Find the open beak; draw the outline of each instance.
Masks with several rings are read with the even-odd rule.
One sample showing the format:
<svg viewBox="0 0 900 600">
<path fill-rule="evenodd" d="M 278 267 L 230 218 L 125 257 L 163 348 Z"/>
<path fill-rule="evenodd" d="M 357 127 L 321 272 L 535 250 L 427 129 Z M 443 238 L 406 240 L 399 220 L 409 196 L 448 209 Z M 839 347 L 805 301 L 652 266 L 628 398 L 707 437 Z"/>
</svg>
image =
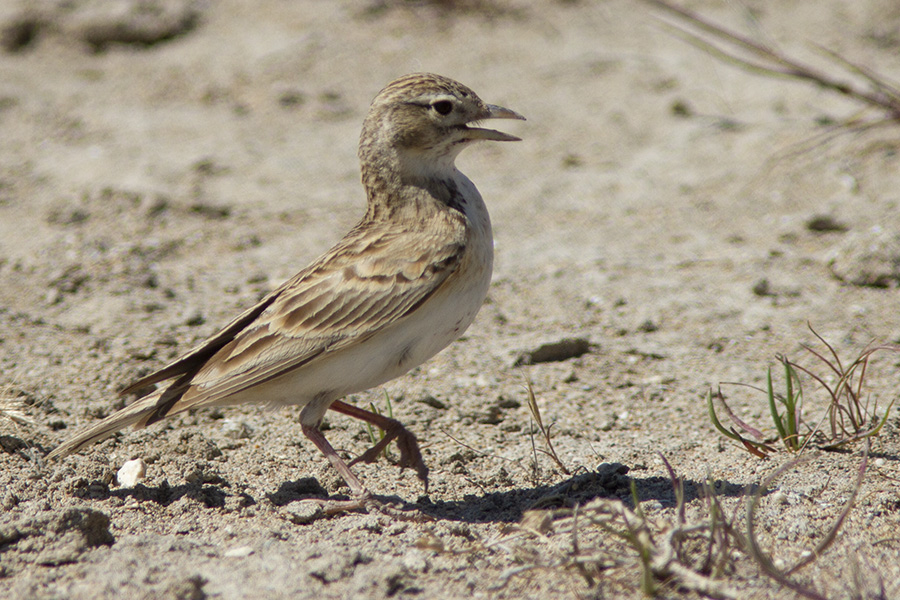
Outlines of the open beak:
<svg viewBox="0 0 900 600">
<path fill-rule="evenodd" d="M 467 139 L 474 140 L 513 141 L 521 141 L 521 138 L 491 129 L 467 127 Z M 525 117 L 509 109 L 495 105 L 487 105 L 487 110 L 472 121 L 479 121 L 489 119 L 506 119 L 525 120 Z"/>
</svg>

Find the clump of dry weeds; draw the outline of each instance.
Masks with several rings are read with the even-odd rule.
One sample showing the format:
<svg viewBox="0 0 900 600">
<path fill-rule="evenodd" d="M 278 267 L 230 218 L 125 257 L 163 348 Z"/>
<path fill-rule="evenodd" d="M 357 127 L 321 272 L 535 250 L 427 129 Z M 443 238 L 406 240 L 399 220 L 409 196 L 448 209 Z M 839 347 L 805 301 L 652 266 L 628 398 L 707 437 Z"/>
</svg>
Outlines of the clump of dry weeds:
<svg viewBox="0 0 900 600">
<path fill-rule="evenodd" d="M 580 507 L 527 511 L 521 522 L 499 539 L 482 544 L 481 549 L 500 550 L 510 555 L 517 564 L 502 574 L 495 588 L 502 588 L 514 577 L 526 576 L 540 570 L 565 570 L 577 574 L 589 588 L 608 587 L 616 582 L 633 582 L 629 589 L 639 588 L 644 595 L 650 597 L 674 590 L 693 592 L 710 598 L 735 599 L 744 597 L 728 576 L 737 571 L 737 560 L 748 557 L 759 571 L 781 586 L 804 598 L 826 600 L 826 596 L 815 588 L 797 581 L 793 576 L 823 556 L 831 547 L 854 504 L 865 474 L 868 461 L 868 440 L 854 486 L 841 512 L 813 549 L 802 552 L 795 565 L 780 566 L 764 551 L 755 531 L 755 524 L 761 500 L 776 481 L 812 455 L 796 459 L 780 467 L 755 488 L 729 513 L 711 481 L 702 482 L 700 491 L 701 511 L 691 519 L 687 515 L 683 480 L 679 478 L 663 456 L 663 461 L 669 473 L 675 496 L 675 510 L 651 515 L 643 508 L 633 484 L 631 503 L 616 499 L 597 498 Z M 883 598 L 884 582 L 877 578 L 875 589 L 862 590 L 864 584 L 860 578 L 855 587 L 856 597 Z M 622 584 L 622 592 L 630 587 Z"/>
<path fill-rule="evenodd" d="M 872 400 L 865 387 L 871 360 L 879 353 L 900 351 L 900 346 L 890 345 L 867 346 L 857 357 L 848 363 L 841 360 L 833 346 L 811 328 L 812 332 L 826 350 L 819 351 L 809 346 L 803 346 L 818 362 L 812 367 L 806 367 L 782 355 L 777 356 L 785 371 L 784 393 L 775 392 L 771 368 L 767 374 L 767 388 L 763 390 L 742 383 L 730 384 L 754 388 L 766 394 L 771 418 L 776 430 L 775 437 L 768 437 L 758 429 L 746 423 L 733 412 L 727 403 L 720 387 L 715 396 L 711 391 L 707 397 L 709 419 L 721 434 L 740 443 L 749 452 L 761 458 L 776 450 L 773 444 L 777 439 L 790 452 L 800 453 L 812 445 L 825 450 L 834 450 L 854 442 L 877 436 L 886 422 L 895 401 L 891 400 L 882 415 L 878 415 L 878 402 Z M 827 402 L 823 415 L 817 421 L 808 421 L 804 415 L 805 397 L 801 373 L 813 381 L 825 395 Z M 731 421 L 732 426 L 726 429 L 717 416 L 715 399 Z"/>
</svg>

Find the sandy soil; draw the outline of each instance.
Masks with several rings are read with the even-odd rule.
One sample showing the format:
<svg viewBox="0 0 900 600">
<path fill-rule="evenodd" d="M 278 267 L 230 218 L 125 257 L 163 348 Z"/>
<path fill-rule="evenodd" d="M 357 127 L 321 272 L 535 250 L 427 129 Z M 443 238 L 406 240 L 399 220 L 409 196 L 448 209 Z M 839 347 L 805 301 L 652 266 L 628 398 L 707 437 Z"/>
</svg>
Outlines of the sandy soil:
<svg viewBox="0 0 900 600">
<path fill-rule="evenodd" d="M 0 14 L 0 384 L 32 424 L 0 419 L 0 583 L 7 598 L 595 598 L 639 596 L 640 570 L 626 551 L 591 584 L 557 559 L 571 553 L 572 536 L 515 537 L 515 525 L 531 506 L 570 506 L 596 497 L 628 500 L 632 481 L 652 518 L 674 520 L 674 497 L 660 452 L 686 481 L 689 519 L 703 519 L 700 483 L 711 478 L 725 506 L 743 519 L 743 491 L 791 459 L 784 451 L 761 461 L 717 435 L 706 417 L 705 394 L 723 380 L 762 385 L 777 352 L 814 365 L 800 344 L 815 343 L 808 321 L 848 359 L 870 342 L 900 341 L 897 283 L 900 279 L 900 148 L 895 127 L 823 137 L 826 123 L 854 116 L 859 106 L 814 87 L 758 77 L 736 69 L 672 36 L 644 3 L 616 1 L 329 2 L 7 1 Z M 420 437 L 432 475 L 427 498 L 413 473 L 384 460 L 355 470 L 374 492 L 434 519 L 425 523 L 398 521 L 379 514 L 353 514 L 304 524 L 304 497 L 347 492 L 329 466 L 300 434 L 296 410 L 269 412 L 252 407 L 200 412 L 138 432 L 126 432 L 58 464 L 42 465 L 38 458 L 72 432 L 123 405 L 115 390 L 189 348 L 339 239 L 364 211 L 355 153 L 360 124 L 374 94 L 397 75 L 428 70 L 460 79 L 487 101 L 519 110 L 529 121 L 503 125 L 524 142 L 480 146 L 462 155 L 458 166 L 478 185 L 493 214 L 497 260 L 490 298 L 464 339 L 404 378 L 351 399 L 359 405 L 386 405 Z M 893 1 L 745 2 L 694 1 L 691 8 L 821 66 L 811 40 L 896 79 L 900 70 L 900 10 Z M 830 597 L 900 597 L 899 419 L 891 413 L 854 507 L 832 549 L 792 577 Z M 756 525 L 763 549 L 787 566 L 820 542 L 853 488 L 862 448 L 853 445 L 843 453 L 820 453 L 782 478 L 762 503 Z M 766 578 L 748 556 L 736 551 L 721 583 L 746 598 L 791 598 L 793 593 Z M 569 476 L 533 447 L 524 380 L 530 380 Z M 561 361 L 514 367 L 517 356 L 564 337 L 589 340 L 588 353 Z M 883 407 L 898 395 L 899 360 L 886 354 L 870 367 L 870 395 Z M 350 457 L 369 446 L 364 426 L 337 415 L 328 419 L 328 438 Z M 771 430 L 762 394 L 732 385 L 725 390 L 740 417 Z M 116 486 L 114 472 L 134 456 L 148 462 L 148 476 L 133 489 Z M 697 598 L 697 592 L 663 582 L 660 598 Z M 822 394 L 808 398 L 811 423 L 822 417 Z M 822 233 L 810 224 L 823 215 L 843 226 Z M 583 542 L 601 550 L 615 541 L 586 532 Z"/>
</svg>

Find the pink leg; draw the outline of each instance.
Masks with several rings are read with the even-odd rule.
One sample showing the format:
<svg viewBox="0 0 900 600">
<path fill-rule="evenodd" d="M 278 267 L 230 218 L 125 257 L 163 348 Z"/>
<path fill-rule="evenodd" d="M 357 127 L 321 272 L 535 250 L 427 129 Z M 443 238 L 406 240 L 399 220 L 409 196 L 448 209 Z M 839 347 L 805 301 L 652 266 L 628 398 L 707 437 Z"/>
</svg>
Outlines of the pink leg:
<svg viewBox="0 0 900 600">
<path fill-rule="evenodd" d="M 328 441 L 317 427 L 308 425 L 302 425 L 302 432 L 325 456 L 349 486 L 353 495 L 359 497 L 368 496 L 369 492 L 356 476 L 352 472 L 347 465 L 336 452 Z"/>
<path fill-rule="evenodd" d="M 431 519 L 415 511 L 411 512 L 398 510 L 375 499 L 340 457 L 317 427 L 309 425 L 301 425 L 304 434 L 328 459 L 350 488 L 354 498 L 345 501 L 313 499 L 307 501 L 316 503 L 324 516 L 330 516 L 353 510 L 365 510 L 374 509 L 387 515 L 403 520 L 410 520 L 423 522 Z M 415 437 L 411 438 L 415 446 Z M 422 457 L 417 452 L 420 462 Z"/>
<path fill-rule="evenodd" d="M 377 426 L 385 432 L 384 438 L 360 456 L 350 462 L 351 466 L 359 462 L 371 463 L 375 461 L 379 455 L 392 441 L 396 441 L 401 454 L 399 463 L 401 468 L 410 467 L 416 470 L 418 478 L 423 482 L 426 494 L 428 487 L 428 468 L 423 461 L 416 437 L 398 421 L 354 406 L 341 401 L 335 401 L 329 406 L 331 410 L 359 419 Z M 345 479 L 349 482 L 346 476 L 341 472 Z"/>
</svg>

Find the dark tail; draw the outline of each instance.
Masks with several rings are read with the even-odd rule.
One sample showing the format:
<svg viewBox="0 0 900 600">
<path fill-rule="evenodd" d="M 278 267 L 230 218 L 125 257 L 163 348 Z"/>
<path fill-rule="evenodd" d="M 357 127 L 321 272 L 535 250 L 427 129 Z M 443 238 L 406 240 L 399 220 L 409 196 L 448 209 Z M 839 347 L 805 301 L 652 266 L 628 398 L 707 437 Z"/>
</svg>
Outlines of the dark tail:
<svg viewBox="0 0 900 600">
<path fill-rule="evenodd" d="M 47 460 L 54 460 L 79 451 L 89 445 L 102 440 L 122 429 L 131 425 L 138 424 L 142 426 L 146 424 L 146 420 L 158 407 L 160 394 L 154 393 L 135 402 L 102 420 L 98 423 L 76 435 L 57 447 L 46 456 Z"/>
</svg>

